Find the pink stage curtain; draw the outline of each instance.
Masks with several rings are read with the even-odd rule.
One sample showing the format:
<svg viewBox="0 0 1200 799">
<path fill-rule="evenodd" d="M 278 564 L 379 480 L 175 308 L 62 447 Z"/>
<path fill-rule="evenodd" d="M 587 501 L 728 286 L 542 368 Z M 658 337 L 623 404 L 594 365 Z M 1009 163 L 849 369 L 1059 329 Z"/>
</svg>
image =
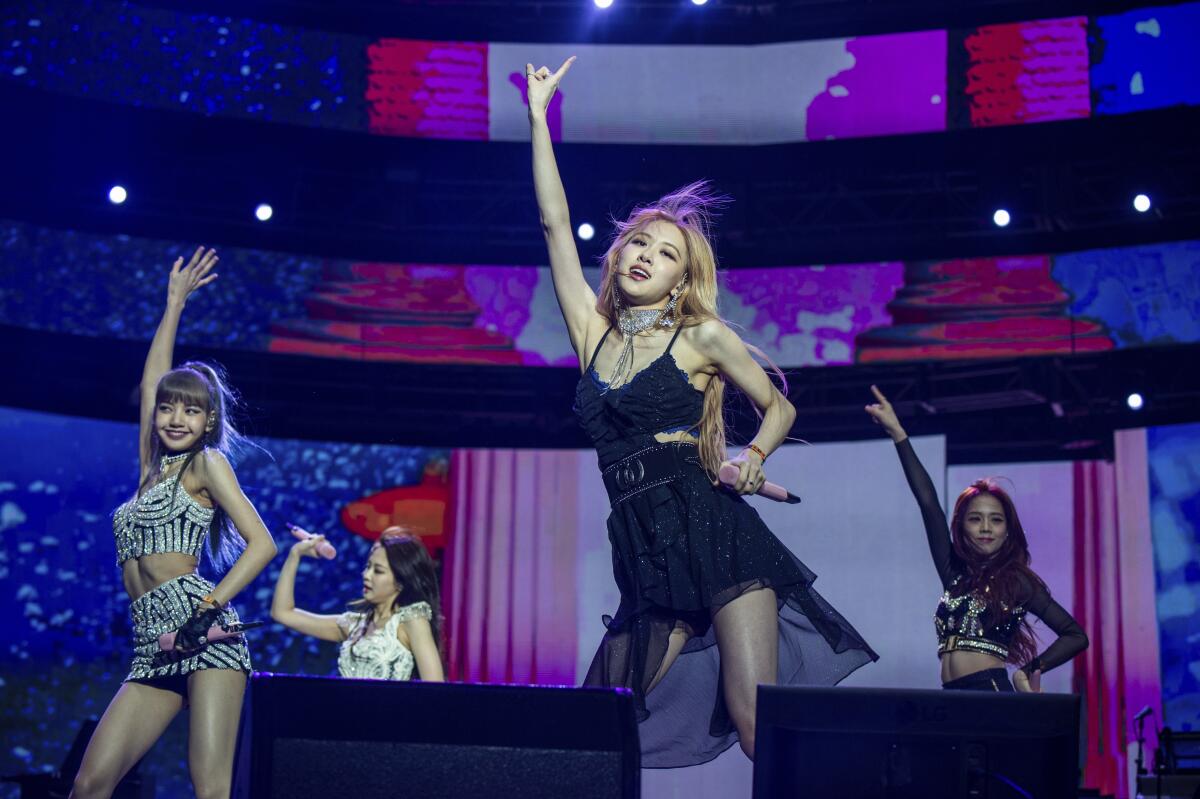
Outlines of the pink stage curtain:
<svg viewBox="0 0 1200 799">
<path fill-rule="evenodd" d="M 579 453 L 569 451 L 455 450 L 451 458 L 451 541 L 447 547 L 443 591 L 450 680 L 501 683 L 574 684 L 577 630 L 575 591 Z"/>
<path fill-rule="evenodd" d="M 1090 638 L 1090 648 L 1074 661 L 1075 687 L 1083 696 L 1087 741 L 1084 784 L 1120 798 L 1129 796 L 1128 744 L 1135 739 L 1131 716 L 1147 704 L 1154 709 L 1156 719 L 1162 719 L 1161 691 L 1152 543 L 1149 526 L 1149 496 L 1145 436 L 1142 430 L 1117 432 L 1115 462 L 1079 462 L 1074 465 L 1075 614 Z M 1153 721 L 1148 719 L 1147 732 L 1153 729 Z"/>
</svg>

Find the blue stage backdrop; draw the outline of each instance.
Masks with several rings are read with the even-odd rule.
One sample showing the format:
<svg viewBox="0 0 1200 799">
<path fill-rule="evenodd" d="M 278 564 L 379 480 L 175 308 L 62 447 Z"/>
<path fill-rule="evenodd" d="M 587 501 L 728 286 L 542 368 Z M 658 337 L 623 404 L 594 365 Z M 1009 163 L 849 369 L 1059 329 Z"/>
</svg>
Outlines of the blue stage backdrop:
<svg viewBox="0 0 1200 799">
<path fill-rule="evenodd" d="M 1200 424 L 1150 428 L 1148 435 L 1152 530 L 1156 570 L 1157 614 L 1159 623 L 1163 697 L 1165 722 L 1175 730 L 1200 731 L 1200 637 L 1197 620 L 1200 610 Z"/>
<path fill-rule="evenodd" d="M 115 562 L 110 512 L 136 490 L 136 426 L 0 408 L 0 593 L 7 611 L 0 615 L 4 665 L 0 669 L 0 775 L 51 770 L 60 763 L 83 717 L 100 715 L 127 672 L 131 643 L 128 603 Z M 429 461 L 448 458 L 445 450 L 370 445 L 261 439 L 262 451 L 250 449 L 234 464 L 243 488 L 278 541 L 282 553 L 294 541 L 283 526 L 289 521 L 334 536 L 340 552 L 334 562 L 305 560 L 298 582 L 297 604 L 321 612 L 337 612 L 360 593 L 360 572 L 370 544 L 342 529 L 337 515 L 344 504 L 389 487 L 419 483 Z M 316 674 L 335 673 L 336 646 L 297 636 L 273 624 L 251 635 L 253 666 L 259 670 Z M 182 714 L 146 761 L 145 768 L 158 782 L 158 797 L 190 795 L 185 762 L 186 722 Z M 283 554 L 235 600 L 243 618 L 268 620 L 271 595 Z M 17 796 L 16 786 L 4 786 L 0 796 Z"/>
</svg>

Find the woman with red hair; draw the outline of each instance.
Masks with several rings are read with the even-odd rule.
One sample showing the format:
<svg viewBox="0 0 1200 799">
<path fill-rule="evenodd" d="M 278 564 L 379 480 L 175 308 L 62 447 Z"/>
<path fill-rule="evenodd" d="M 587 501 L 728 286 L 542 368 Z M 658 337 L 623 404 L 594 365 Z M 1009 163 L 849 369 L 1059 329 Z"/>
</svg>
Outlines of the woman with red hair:
<svg viewBox="0 0 1200 799">
<path fill-rule="evenodd" d="M 877 403 L 866 406 L 867 413 L 894 440 L 907 479 L 920 507 L 933 560 L 944 589 L 935 616 L 943 688 L 1006 691 L 1039 692 L 1040 674 L 1066 662 L 1087 648 L 1089 640 L 1075 619 L 1052 599 L 1046 585 L 1031 568 L 1026 536 L 1010 496 L 991 480 L 977 480 L 959 495 L 948 527 L 931 480 L 916 455 L 890 403 L 876 386 L 871 387 Z M 1037 654 L 1037 642 L 1026 615 L 1031 612 L 1059 636 L 1043 653 Z M 1009 682 L 1006 663 L 1021 664 Z"/>
</svg>

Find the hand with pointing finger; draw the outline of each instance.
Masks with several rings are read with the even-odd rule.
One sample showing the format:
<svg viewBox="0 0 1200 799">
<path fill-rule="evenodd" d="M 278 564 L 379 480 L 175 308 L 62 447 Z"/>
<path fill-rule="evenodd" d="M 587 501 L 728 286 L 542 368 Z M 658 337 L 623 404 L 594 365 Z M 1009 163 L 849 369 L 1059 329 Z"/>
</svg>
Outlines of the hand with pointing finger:
<svg viewBox="0 0 1200 799">
<path fill-rule="evenodd" d="M 902 427 L 894 410 L 890 403 L 877 386 L 872 385 L 871 390 L 878 402 L 866 406 L 865 410 L 875 423 L 881 425 L 894 442 L 898 443 L 907 438 L 907 434 Z"/>
<path fill-rule="evenodd" d="M 526 64 L 525 71 L 529 112 L 530 116 L 544 116 L 552 98 L 563 78 L 575 60 L 575 56 L 571 56 L 553 73 L 545 66 L 535 70 L 532 64 Z"/>
</svg>

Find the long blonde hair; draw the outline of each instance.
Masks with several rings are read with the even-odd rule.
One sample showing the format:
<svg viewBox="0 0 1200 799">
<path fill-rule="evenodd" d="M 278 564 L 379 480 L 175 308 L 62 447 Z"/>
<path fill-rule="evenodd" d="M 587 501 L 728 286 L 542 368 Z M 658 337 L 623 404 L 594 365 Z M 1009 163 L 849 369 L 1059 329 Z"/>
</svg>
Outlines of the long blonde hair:
<svg viewBox="0 0 1200 799">
<path fill-rule="evenodd" d="M 718 312 L 717 258 L 712 243 L 713 216 L 729 202 L 729 198 L 715 192 L 706 179 L 682 187 L 647 205 L 635 207 L 625 220 L 612 219 L 616 231 L 601 263 L 601 279 L 596 311 L 614 327 L 618 326 L 618 310 L 621 300 L 616 278 L 620 252 L 632 238 L 656 220 L 674 224 L 681 232 L 686 244 L 684 282 L 677 299 L 673 322 L 680 327 L 695 326 L 711 320 L 723 321 Z M 712 376 L 705 388 L 698 444 L 701 464 L 715 481 L 721 463 L 726 459 L 726 437 L 724 413 L 725 380 L 719 372 Z M 764 360 L 783 383 L 785 393 L 786 383 L 782 373 L 759 348 L 746 344 L 749 350 Z"/>
</svg>

